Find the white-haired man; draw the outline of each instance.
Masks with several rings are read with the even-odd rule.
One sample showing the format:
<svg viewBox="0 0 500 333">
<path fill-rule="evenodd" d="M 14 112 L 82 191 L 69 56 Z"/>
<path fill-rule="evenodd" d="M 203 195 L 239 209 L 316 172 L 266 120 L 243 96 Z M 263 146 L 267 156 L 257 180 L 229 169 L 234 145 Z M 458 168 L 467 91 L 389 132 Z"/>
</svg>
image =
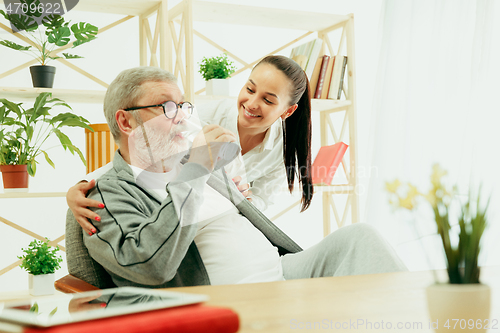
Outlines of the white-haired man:
<svg viewBox="0 0 500 333">
<path fill-rule="evenodd" d="M 105 96 L 104 109 L 109 127 L 119 147 L 113 162 L 113 168 L 98 180 L 88 197 L 106 204 L 100 212 L 101 220 L 94 235 L 84 235 L 84 242 L 92 258 L 105 268 L 117 286 L 167 287 L 193 285 L 245 283 L 325 276 L 361 274 L 396 271 L 406 269 L 399 258 L 378 233 L 367 225 L 362 224 L 341 228 L 311 248 L 303 250 L 250 203 L 246 200 L 232 181 L 228 181 L 222 169 L 213 171 L 213 158 L 221 144 L 236 141 L 235 134 L 217 125 L 207 125 L 195 139 L 187 161 L 181 161 L 189 147 L 184 135 L 185 121 L 193 111 L 192 105 L 184 99 L 172 73 L 154 67 L 139 67 L 123 71 L 111 84 Z M 67 257 L 71 273 L 71 258 Z"/>
</svg>

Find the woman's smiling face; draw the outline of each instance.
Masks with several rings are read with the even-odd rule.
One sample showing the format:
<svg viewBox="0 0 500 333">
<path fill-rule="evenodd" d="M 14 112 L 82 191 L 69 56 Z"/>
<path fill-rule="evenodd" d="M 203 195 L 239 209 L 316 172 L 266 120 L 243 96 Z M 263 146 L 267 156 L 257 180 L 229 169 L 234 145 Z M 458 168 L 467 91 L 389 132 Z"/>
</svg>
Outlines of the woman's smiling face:
<svg viewBox="0 0 500 333">
<path fill-rule="evenodd" d="M 237 102 L 238 108 L 238 125 L 245 128 L 258 128 L 267 129 L 288 110 L 294 107 L 289 105 L 290 99 L 291 82 L 283 73 L 271 64 L 263 63 L 254 68 L 248 80 L 242 88 L 239 94 Z"/>
</svg>

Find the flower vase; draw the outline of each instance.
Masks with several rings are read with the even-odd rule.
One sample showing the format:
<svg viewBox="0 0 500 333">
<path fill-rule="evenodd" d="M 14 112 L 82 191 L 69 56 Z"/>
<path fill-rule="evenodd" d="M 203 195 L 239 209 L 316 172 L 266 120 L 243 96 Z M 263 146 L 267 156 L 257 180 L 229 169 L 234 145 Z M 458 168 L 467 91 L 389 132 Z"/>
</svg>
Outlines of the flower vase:
<svg viewBox="0 0 500 333">
<path fill-rule="evenodd" d="M 54 285 L 55 279 L 55 274 L 54 273 L 50 274 L 46 274 L 36 275 L 29 274 L 29 291 L 32 296 L 50 295 L 55 293 L 55 289 Z"/>
<path fill-rule="evenodd" d="M 486 332 L 489 324 L 491 329 L 490 314 L 490 296 L 491 292 L 489 286 L 482 284 L 435 284 L 430 286 L 426 289 L 428 308 L 431 320 L 431 327 L 437 333 L 459 331 L 465 330 L 470 333 L 475 332 Z"/>
<path fill-rule="evenodd" d="M 207 95 L 220 96 L 229 96 L 229 79 L 212 79 L 207 81 L 206 82 L 206 93 Z"/>
</svg>

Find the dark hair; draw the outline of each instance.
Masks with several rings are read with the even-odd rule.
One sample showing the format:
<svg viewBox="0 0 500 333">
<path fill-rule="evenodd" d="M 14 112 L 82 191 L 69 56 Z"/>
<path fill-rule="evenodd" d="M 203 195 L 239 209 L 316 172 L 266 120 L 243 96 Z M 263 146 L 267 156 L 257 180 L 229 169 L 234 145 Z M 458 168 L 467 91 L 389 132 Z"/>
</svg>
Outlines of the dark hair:
<svg viewBox="0 0 500 333">
<path fill-rule="evenodd" d="M 301 212 L 307 209 L 310 205 L 313 195 L 313 188 L 311 170 L 311 138 L 312 134 L 311 113 L 311 99 L 308 79 L 303 69 L 294 61 L 288 57 L 276 55 L 271 55 L 262 59 L 254 68 L 261 64 L 265 63 L 270 64 L 285 74 L 291 82 L 290 101 L 290 105 L 299 104 L 294 113 L 283 122 L 283 152 L 289 191 L 293 192 L 295 177 L 297 174 L 302 188 Z"/>
</svg>

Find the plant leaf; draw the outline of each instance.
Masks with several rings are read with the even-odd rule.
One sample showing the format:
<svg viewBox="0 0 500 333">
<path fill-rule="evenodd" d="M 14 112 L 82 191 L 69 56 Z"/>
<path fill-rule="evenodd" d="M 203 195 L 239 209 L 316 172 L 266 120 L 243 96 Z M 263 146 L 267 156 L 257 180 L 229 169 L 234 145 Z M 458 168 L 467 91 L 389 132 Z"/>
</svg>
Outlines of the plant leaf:
<svg viewBox="0 0 500 333">
<path fill-rule="evenodd" d="M 77 41 L 75 42 L 73 47 L 77 46 L 95 39 L 98 32 L 98 28 L 92 24 L 83 22 L 78 22 L 80 23 L 72 24 L 71 29 Z"/>
<path fill-rule="evenodd" d="M 2 40 L 1 42 L 0 40 L 0 44 L 15 50 L 24 51 L 30 50 L 31 46 L 23 46 L 19 44 L 15 43 L 11 41 L 6 40 Z"/>
<path fill-rule="evenodd" d="M 57 122 L 61 122 L 55 126 L 58 128 L 66 126 L 71 127 L 77 127 L 86 128 L 90 130 L 91 130 L 91 128 L 88 124 L 88 120 L 82 117 L 74 115 L 75 114 L 69 113 L 62 113 L 52 118 L 51 123 L 55 125 Z"/>
<path fill-rule="evenodd" d="M 29 310 L 29 312 L 31 312 L 38 313 L 39 309 L 39 307 L 37 303 L 38 302 L 34 302 L 34 303 Z"/>
<path fill-rule="evenodd" d="M 24 30 L 29 31 L 33 31 L 37 29 L 38 27 L 38 23 L 31 17 L 27 15 L 13 14 L 7 14 L 2 10 L 0 10 L 0 13 L 19 31 L 23 31 Z"/>
<path fill-rule="evenodd" d="M 10 101 L 6 99 L 0 99 L 0 102 L 4 104 L 7 108 L 7 109 L 16 113 L 18 117 L 18 119 L 20 119 L 22 115 L 21 108 L 20 106 L 22 103 L 17 104 Z"/>
<path fill-rule="evenodd" d="M 58 308 L 59 307 L 54 308 L 49 314 L 49 316 L 52 316 L 57 312 Z"/>
<path fill-rule="evenodd" d="M 46 151 L 42 150 L 41 150 L 44 155 L 46 160 L 49 164 L 50 165 L 54 168 L 55 168 L 55 164 L 53 162 L 49 157 Z"/>
<path fill-rule="evenodd" d="M 56 30 L 61 27 L 66 23 L 64 19 L 61 15 L 51 14 L 52 15 L 45 16 L 42 21 L 42 24 L 47 28 L 46 35 L 48 36 L 52 31 Z"/>
<path fill-rule="evenodd" d="M 52 31 L 50 35 L 48 37 L 48 42 L 56 45 L 61 47 L 66 45 L 69 43 L 71 34 L 70 29 L 66 26 L 62 26 Z"/>
<path fill-rule="evenodd" d="M 59 139 L 60 142 L 65 150 L 68 148 L 70 151 L 71 152 L 73 153 L 72 143 L 70 139 L 63 133 L 58 129 L 56 128 L 55 127 L 54 132 Z"/>
<path fill-rule="evenodd" d="M 87 165 L 86 160 L 83 154 L 79 148 L 73 145 L 73 149 L 76 151 L 80 158 L 82 162 L 86 167 Z"/>
<path fill-rule="evenodd" d="M 27 170 L 29 175 L 34 177 L 36 173 L 36 163 L 35 159 L 32 159 L 27 165 Z"/>
<path fill-rule="evenodd" d="M 73 59 L 84 58 L 84 57 L 77 55 L 66 53 L 62 53 L 66 59 Z"/>
</svg>

